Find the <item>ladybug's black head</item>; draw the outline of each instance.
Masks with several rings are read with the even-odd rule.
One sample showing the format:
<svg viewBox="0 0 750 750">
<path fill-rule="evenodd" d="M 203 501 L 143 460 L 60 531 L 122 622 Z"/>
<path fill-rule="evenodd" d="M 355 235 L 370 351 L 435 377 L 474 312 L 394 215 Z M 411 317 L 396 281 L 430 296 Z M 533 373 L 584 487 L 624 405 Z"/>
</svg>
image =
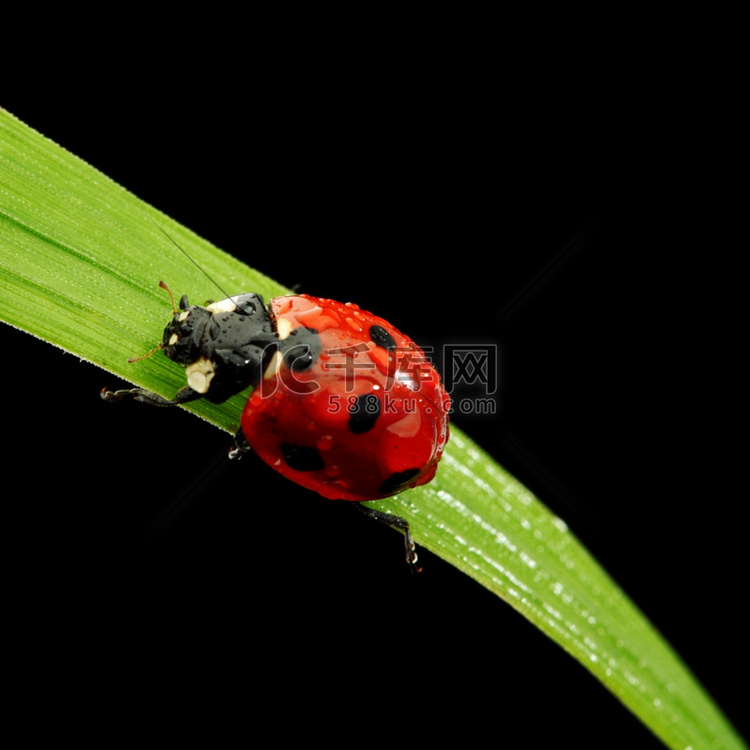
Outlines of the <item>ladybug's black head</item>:
<svg viewBox="0 0 750 750">
<path fill-rule="evenodd" d="M 146 356 L 129 360 L 144 359 L 160 349 L 172 360 L 185 367 L 188 386 L 193 392 L 192 398 L 200 396 L 219 404 L 250 385 L 256 385 L 279 346 L 279 337 L 270 313 L 259 294 L 251 293 L 241 294 L 202 306 L 190 305 L 186 295 L 181 296 L 179 306 L 175 305 L 174 298 L 166 284 L 160 282 L 160 286 L 168 292 L 172 301 L 173 317 L 164 330 L 161 344 Z"/>
<path fill-rule="evenodd" d="M 278 345 L 278 337 L 268 310 L 258 294 L 247 293 L 210 303 L 205 307 L 191 306 L 184 295 L 170 323 L 165 329 L 162 345 L 165 354 L 174 361 L 186 366 L 186 376 L 189 387 L 210 401 L 220 403 L 248 386 L 256 384 Z"/>
<path fill-rule="evenodd" d="M 200 348 L 201 340 L 206 325 L 212 316 L 208 308 L 188 304 L 187 296 L 183 295 L 180 301 L 179 309 L 175 310 L 173 320 L 165 327 L 162 343 L 162 348 L 167 356 L 174 361 L 184 365 L 193 364 L 200 356 Z"/>
</svg>

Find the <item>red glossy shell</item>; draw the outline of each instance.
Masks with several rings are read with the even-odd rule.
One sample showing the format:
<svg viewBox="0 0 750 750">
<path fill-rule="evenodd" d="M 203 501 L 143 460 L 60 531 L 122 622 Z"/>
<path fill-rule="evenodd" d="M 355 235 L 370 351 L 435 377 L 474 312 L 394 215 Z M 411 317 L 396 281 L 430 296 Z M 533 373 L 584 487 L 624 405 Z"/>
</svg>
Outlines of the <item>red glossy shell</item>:
<svg viewBox="0 0 750 750">
<path fill-rule="evenodd" d="M 301 326 L 317 330 L 320 337 L 320 355 L 313 365 L 304 371 L 292 373 L 287 367 L 270 368 L 248 401 L 242 417 L 242 430 L 253 450 L 272 467 L 295 482 L 332 499 L 362 501 L 385 497 L 432 480 L 448 438 L 448 398 L 438 374 L 420 348 L 382 319 L 352 304 L 301 295 L 273 299 L 270 304 L 281 336 Z M 358 402 L 366 427 L 352 427 L 350 408 Z M 378 327 L 378 343 L 371 338 L 372 326 Z M 383 331 L 387 332 L 387 346 L 383 344 Z M 303 455 L 302 465 L 293 457 Z"/>
</svg>

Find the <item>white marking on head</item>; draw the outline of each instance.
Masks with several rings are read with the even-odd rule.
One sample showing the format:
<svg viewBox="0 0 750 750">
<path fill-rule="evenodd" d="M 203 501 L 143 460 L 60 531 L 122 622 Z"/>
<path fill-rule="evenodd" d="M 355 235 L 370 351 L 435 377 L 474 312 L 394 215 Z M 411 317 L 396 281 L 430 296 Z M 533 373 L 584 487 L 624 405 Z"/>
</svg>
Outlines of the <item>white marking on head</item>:
<svg viewBox="0 0 750 750">
<path fill-rule="evenodd" d="M 289 336 L 292 331 L 292 322 L 287 318 L 277 318 L 277 334 L 280 339 L 285 339 Z"/>
<path fill-rule="evenodd" d="M 265 371 L 263 377 L 266 381 L 277 376 L 281 367 L 283 361 L 283 357 L 277 349 L 274 354 Z"/>
<path fill-rule="evenodd" d="M 215 374 L 215 370 L 212 362 L 204 357 L 203 357 L 186 367 L 187 384 L 198 393 L 204 394 L 208 392 L 212 380 Z"/>
<path fill-rule="evenodd" d="M 210 304 L 207 308 L 212 314 L 223 313 L 228 313 L 235 312 L 237 308 L 235 301 L 236 297 L 231 297 Z"/>
</svg>

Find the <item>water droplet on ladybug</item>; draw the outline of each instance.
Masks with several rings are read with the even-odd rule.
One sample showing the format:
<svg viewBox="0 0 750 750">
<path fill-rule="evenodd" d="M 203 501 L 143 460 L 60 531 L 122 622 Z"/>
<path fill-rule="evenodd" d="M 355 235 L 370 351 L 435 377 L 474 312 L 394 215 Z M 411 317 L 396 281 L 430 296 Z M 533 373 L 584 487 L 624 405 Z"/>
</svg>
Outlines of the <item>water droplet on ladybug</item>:
<svg viewBox="0 0 750 750">
<path fill-rule="evenodd" d="M 333 446 L 334 440 L 333 436 L 329 435 L 326 435 L 319 438 L 316 442 L 316 448 L 320 451 L 326 451 L 330 450 Z"/>
</svg>

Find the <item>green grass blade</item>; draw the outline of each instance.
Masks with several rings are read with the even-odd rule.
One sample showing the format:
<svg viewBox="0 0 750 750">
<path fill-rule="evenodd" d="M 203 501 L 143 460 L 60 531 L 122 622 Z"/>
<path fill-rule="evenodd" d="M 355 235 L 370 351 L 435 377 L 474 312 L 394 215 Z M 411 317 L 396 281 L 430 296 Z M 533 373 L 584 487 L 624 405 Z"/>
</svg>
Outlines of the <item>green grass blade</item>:
<svg viewBox="0 0 750 750">
<path fill-rule="evenodd" d="M 156 284 L 163 266 L 153 249 L 168 245 L 159 227 L 169 233 L 225 290 L 254 290 L 269 298 L 287 290 L 232 258 L 136 198 L 111 180 L 0 110 L 0 318 L 138 385 L 171 397 L 185 382 L 181 369 L 161 356 L 128 365 L 127 358 L 154 348 L 165 323 L 166 295 Z M 418 544 L 430 549 L 506 601 L 581 663 L 671 749 L 740 749 L 744 744 L 670 647 L 578 542 L 565 524 L 456 428 L 436 479 L 428 486 L 375 505 L 408 518 Z M 198 403 L 189 408 L 226 431 L 235 431 L 245 396 L 240 395 L 220 406 Z M 200 270 L 190 263 L 172 263 L 167 281 L 174 291 L 206 286 Z"/>
</svg>

